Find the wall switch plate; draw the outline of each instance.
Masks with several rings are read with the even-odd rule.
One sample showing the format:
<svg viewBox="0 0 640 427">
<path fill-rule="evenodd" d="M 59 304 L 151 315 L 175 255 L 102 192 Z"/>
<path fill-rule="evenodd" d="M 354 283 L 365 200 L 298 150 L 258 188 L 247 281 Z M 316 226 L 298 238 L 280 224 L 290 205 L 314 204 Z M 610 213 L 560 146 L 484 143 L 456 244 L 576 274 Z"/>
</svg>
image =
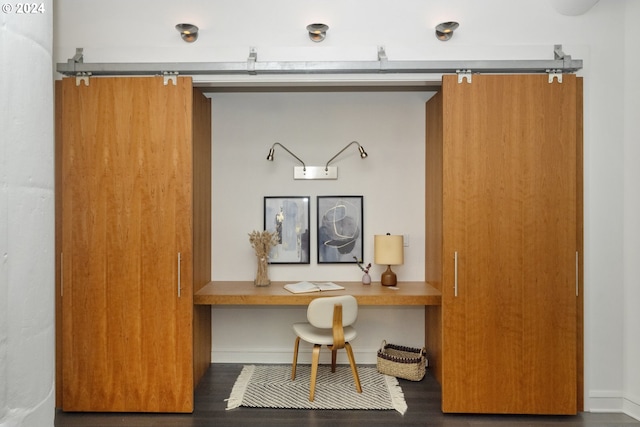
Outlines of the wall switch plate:
<svg viewBox="0 0 640 427">
<path fill-rule="evenodd" d="M 403 243 L 404 247 L 409 247 L 410 245 L 410 235 L 408 234 L 403 234 Z"/>
</svg>

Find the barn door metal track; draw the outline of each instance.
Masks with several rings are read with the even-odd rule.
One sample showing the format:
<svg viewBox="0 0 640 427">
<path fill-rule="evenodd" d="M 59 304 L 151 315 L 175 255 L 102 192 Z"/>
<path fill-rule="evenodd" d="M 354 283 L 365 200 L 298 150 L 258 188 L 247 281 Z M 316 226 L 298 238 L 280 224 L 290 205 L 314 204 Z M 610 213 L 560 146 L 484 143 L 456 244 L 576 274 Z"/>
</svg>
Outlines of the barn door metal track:
<svg viewBox="0 0 640 427">
<path fill-rule="evenodd" d="M 368 74 L 439 74 L 464 72 L 477 73 L 574 73 L 582 68 L 582 60 L 575 60 L 563 53 L 561 45 L 554 45 L 554 59 L 546 60 L 485 60 L 453 61 L 445 60 L 435 61 L 423 60 L 415 61 L 408 60 L 396 61 L 388 60 L 384 47 L 378 47 L 377 60 L 363 61 L 257 61 L 258 54 L 255 48 L 251 48 L 246 62 L 186 62 L 152 63 L 84 63 L 83 48 L 76 48 L 76 54 L 65 63 L 58 63 L 56 68 L 59 73 L 70 76 L 166 75 L 166 73 L 185 75 L 271 75 Z"/>
</svg>

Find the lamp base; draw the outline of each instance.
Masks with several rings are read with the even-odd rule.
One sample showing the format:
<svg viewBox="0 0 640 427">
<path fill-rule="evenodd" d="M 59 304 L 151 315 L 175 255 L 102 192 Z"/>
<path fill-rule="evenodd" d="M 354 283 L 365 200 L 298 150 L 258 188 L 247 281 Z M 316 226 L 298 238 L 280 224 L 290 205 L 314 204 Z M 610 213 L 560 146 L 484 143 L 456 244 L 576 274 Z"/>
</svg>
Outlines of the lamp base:
<svg viewBox="0 0 640 427">
<path fill-rule="evenodd" d="M 397 277 L 395 273 L 391 270 L 390 265 L 388 265 L 387 270 L 382 274 L 381 279 L 381 284 L 384 286 L 396 286 L 397 284 Z"/>
</svg>

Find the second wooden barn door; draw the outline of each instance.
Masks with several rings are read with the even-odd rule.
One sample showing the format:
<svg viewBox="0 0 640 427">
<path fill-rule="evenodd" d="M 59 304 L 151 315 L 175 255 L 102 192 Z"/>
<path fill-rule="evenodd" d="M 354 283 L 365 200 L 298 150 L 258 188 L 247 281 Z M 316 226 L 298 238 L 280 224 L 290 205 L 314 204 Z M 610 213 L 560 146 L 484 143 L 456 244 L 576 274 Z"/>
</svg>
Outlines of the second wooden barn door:
<svg viewBox="0 0 640 427">
<path fill-rule="evenodd" d="M 62 81 L 62 243 L 63 265 L 62 307 L 63 409 L 74 411 L 107 411 L 188 412 L 193 411 L 192 254 L 192 178 L 191 131 L 192 86 L 189 78 L 178 78 L 176 84 L 165 85 L 161 78 L 91 78 L 89 84 L 76 85 L 74 77 Z"/>
<path fill-rule="evenodd" d="M 445 76 L 442 90 L 443 134 L 443 358 L 443 411 L 448 412 L 508 413 L 576 413 L 576 250 L 576 182 L 577 100 L 575 75 L 565 75 L 562 83 L 549 81 L 547 75 L 519 75 L 497 76 L 474 75 L 471 83 L 457 81 L 456 76 Z"/>
</svg>

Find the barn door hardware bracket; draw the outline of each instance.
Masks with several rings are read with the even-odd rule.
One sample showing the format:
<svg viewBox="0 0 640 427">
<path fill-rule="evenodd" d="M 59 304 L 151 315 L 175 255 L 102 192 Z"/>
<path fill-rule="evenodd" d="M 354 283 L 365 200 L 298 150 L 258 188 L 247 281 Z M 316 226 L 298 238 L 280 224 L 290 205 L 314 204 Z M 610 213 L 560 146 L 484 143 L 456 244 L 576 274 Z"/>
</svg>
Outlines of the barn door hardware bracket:
<svg viewBox="0 0 640 427">
<path fill-rule="evenodd" d="M 380 72 L 385 72 L 387 69 L 388 58 L 384 46 L 379 46 L 378 49 L 378 59 L 380 66 Z"/>
<path fill-rule="evenodd" d="M 554 46 L 554 59 L 557 60 L 564 60 L 566 59 L 570 61 L 571 60 L 571 56 L 564 53 L 562 49 L 562 45 L 561 44 L 557 44 L 555 45 Z"/>
<path fill-rule="evenodd" d="M 83 64 L 83 48 L 76 48 L 76 52 L 74 56 L 68 59 L 67 63 L 70 69 L 75 70 L 76 68 L 76 64 Z M 89 86 L 89 78 L 92 73 L 84 71 L 86 72 L 75 72 L 76 82 L 76 86 L 80 86 L 80 84 L 84 82 L 86 86 Z"/>
<path fill-rule="evenodd" d="M 163 78 L 163 83 L 166 87 L 171 81 L 174 86 L 178 85 L 177 84 L 177 77 L 180 73 L 176 71 L 170 72 L 164 71 L 166 72 L 162 72 Z"/>
<path fill-rule="evenodd" d="M 468 84 L 472 83 L 472 74 L 471 70 L 456 70 L 456 71 L 458 78 L 458 82 L 459 84 L 463 82 L 466 78 Z"/>
<path fill-rule="evenodd" d="M 83 48 L 76 48 L 76 52 L 74 56 L 68 59 L 68 63 L 71 67 L 72 66 L 78 63 L 83 63 Z"/>
<path fill-rule="evenodd" d="M 247 71 L 249 75 L 257 75 L 255 67 L 257 60 L 257 52 L 255 48 L 251 47 L 250 49 L 249 56 L 247 60 Z"/>
<path fill-rule="evenodd" d="M 76 86 L 80 86 L 82 82 L 83 83 L 87 86 L 89 86 L 89 77 L 93 74 L 90 72 L 77 72 L 75 78 L 76 76 Z"/>
<path fill-rule="evenodd" d="M 558 82 L 558 83 L 562 83 L 562 77 L 563 75 L 561 71 L 562 70 L 550 69 L 548 71 L 547 69 L 548 77 L 548 83 L 552 83 L 555 78 Z"/>
<path fill-rule="evenodd" d="M 562 61 L 562 68 L 554 69 L 548 69 L 547 72 L 549 75 L 549 83 L 552 83 L 554 79 L 557 79 L 558 83 L 562 83 L 562 76 L 563 70 L 568 64 L 572 63 L 572 59 L 570 55 L 565 54 L 562 49 L 562 45 L 557 43 L 554 47 L 554 61 Z"/>
</svg>

